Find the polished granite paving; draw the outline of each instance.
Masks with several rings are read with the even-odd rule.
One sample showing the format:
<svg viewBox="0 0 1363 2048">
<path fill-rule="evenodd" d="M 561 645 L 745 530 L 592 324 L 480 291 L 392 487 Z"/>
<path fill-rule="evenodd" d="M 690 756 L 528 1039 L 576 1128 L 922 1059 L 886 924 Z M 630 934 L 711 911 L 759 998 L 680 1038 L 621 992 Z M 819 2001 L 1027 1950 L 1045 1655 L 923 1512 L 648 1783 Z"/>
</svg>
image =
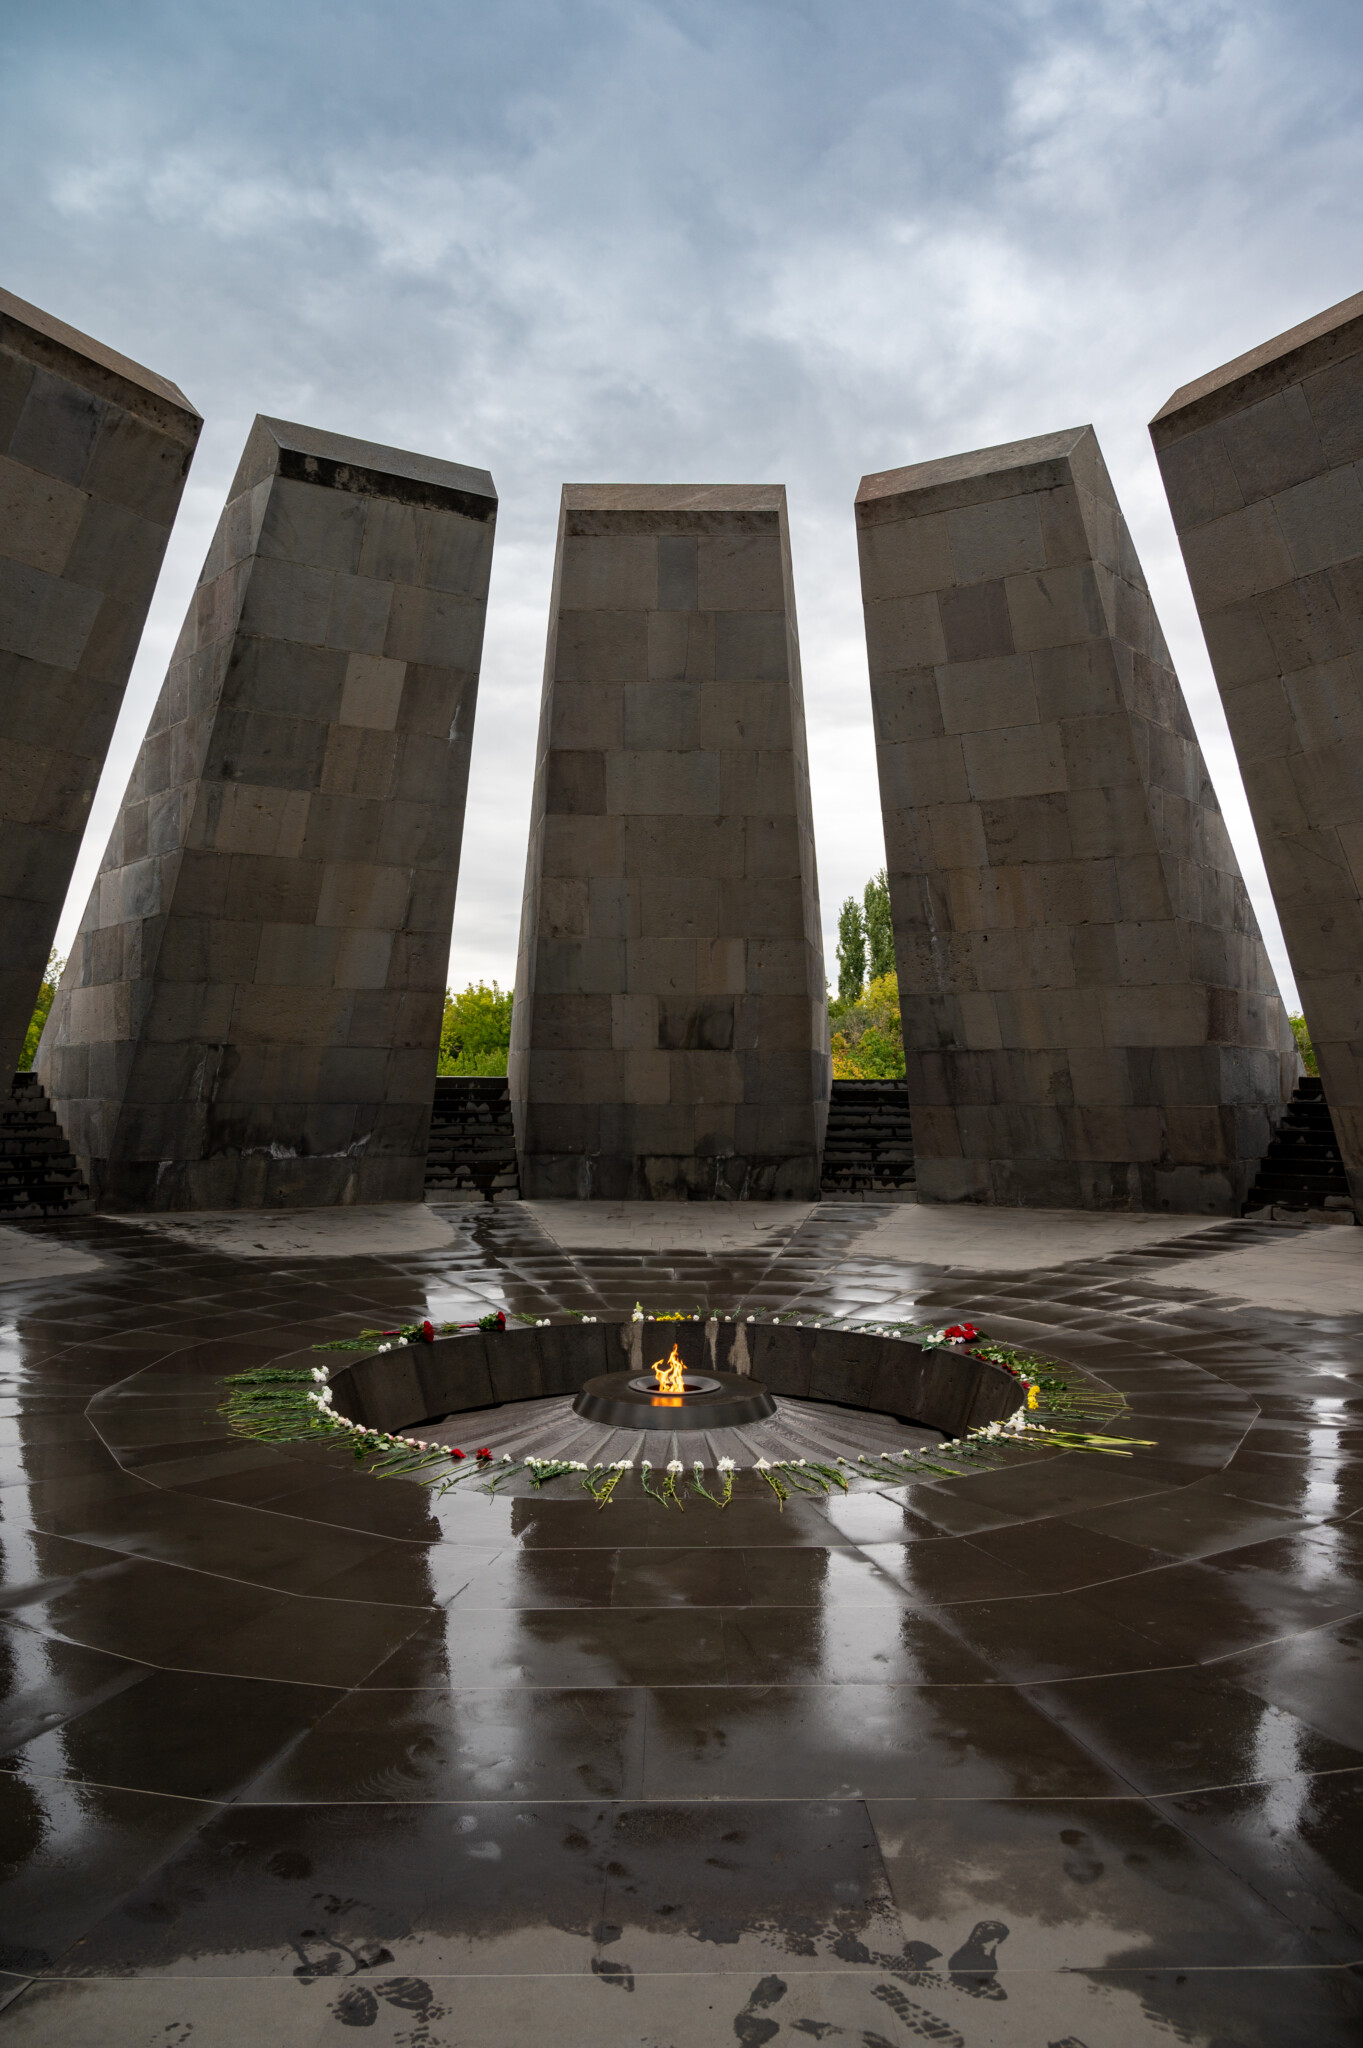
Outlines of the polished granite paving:
<svg viewBox="0 0 1363 2048">
<path fill-rule="evenodd" d="M 1363 2041 L 1363 1388 L 1356 1235 L 1230 1223 L 1091 1238 L 1056 1223 L 1064 1258 L 983 1261 L 972 1217 L 915 1243 L 912 1212 L 851 1204 L 720 1223 L 621 1214 L 604 1234 L 514 1205 L 443 1212 L 435 1249 L 334 1256 L 234 1249 L 96 1218 L 7 1233 L 29 1249 L 0 1293 L 3 1773 L 0 2025 L 14 2041 L 141 2048 L 306 2048 L 358 2038 L 408 2048 L 808 2043 L 1025 2048 L 1327 2048 Z M 623 1315 L 645 1307 L 956 1320 L 1073 1361 L 1127 1396 L 1148 1449 L 1127 1460 L 1019 1451 L 1005 1469 L 775 1508 L 750 1475 L 724 1515 L 623 1498 L 446 1496 L 366 1477 L 330 1445 L 274 1448 L 230 1438 L 217 1412 L 223 1376 L 375 1322 L 484 1313 Z M 1305 1306 L 1262 1276 L 1293 1261 L 1314 1278 Z"/>
</svg>

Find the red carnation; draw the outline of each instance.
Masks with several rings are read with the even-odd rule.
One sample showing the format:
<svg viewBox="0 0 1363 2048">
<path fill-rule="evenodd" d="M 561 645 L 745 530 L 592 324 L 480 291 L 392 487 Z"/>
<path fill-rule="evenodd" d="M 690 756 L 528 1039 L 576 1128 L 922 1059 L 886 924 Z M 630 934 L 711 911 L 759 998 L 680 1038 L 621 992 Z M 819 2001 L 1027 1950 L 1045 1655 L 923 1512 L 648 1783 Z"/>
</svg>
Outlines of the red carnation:
<svg viewBox="0 0 1363 2048">
<path fill-rule="evenodd" d="M 944 1330 L 944 1335 L 947 1340 L 955 1342 L 971 1342 L 978 1336 L 977 1327 L 970 1323 L 951 1325 Z"/>
<path fill-rule="evenodd" d="M 449 1447 L 449 1455 L 456 1460 L 463 1460 L 465 1455 L 461 1449 L 453 1447 Z"/>
<path fill-rule="evenodd" d="M 434 1326 L 430 1320 L 424 1320 L 421 1325 L 422 1339 L 428 1343 L 433 1343 L 435 1338 Z"/>
<path fill-rule="evenodd" d="M 489 1448 L 484 1447 L 479 1449 L 475 1454 L 479 1460 L 490 1460 L 493 1455 Z"/>
</svg>

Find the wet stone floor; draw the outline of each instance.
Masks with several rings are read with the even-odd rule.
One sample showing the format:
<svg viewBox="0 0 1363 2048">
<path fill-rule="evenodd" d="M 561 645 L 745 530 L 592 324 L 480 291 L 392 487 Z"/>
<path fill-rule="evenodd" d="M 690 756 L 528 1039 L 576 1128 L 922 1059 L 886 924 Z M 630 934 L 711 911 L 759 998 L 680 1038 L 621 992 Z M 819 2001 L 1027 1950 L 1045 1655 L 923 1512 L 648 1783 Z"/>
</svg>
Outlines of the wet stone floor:
<svg viewBox="0 0 1363 2048">
<path fill-rule="evenodd" d="M 1269 1226 L 1227 1222 L 1055 1262 L 916 1261 L 874 1204 L 823 1207 L 709 1249 L 653 1212 L 606 1243 L 568 1250 L 526 1206 L 448 1210 L 442 1246 L 406 1255 L 252 1258 L 95 1217 L 11 1233 L 47 1250 L 0 1292 L 2 1516 L 0 2028 L 17 2043 L 185 2048 L 575 2044 L 1015 2048 L 1331 2048 L 1363 2041 L 1363 1316 L 1322 1295 L 1309 1310 L 1247 1305 L 1224 1278 L 1283 1242 Z M 230 1437 L 218 1412 L 222 1377 L 377 1322 L 485 1314 L 626 1316 L 639 1298 L 650 1308 L 957 1320 L 1077 1363 L 1126 1396 L 1151 1449 L 1128 1458 L 1022 1453 L 1006 1469 L 786 1505 L 743 1486 L 728 1510 L 665 1511 L 631 1494 L 600 1512 L 582 1492 L 511 1499 L 374 1481 L 331 1445 L 272 1447 Z"/>
</svg>

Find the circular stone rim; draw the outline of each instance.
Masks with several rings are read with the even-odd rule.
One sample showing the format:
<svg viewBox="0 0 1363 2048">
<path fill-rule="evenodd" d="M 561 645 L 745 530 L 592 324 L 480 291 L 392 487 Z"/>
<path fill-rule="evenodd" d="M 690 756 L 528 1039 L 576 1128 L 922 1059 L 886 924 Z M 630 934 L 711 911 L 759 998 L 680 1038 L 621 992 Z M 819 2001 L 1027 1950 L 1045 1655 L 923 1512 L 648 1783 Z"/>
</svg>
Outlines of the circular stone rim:
<svg viewBox="0 0 1363 2048">
<path fill-rule="evenodd" d="M 689 1395 L 710 1394 L 720 1390 L 720 1380 L 711 1376 L 688 1374 L 684 1380 L 682 1392 Z M 645 1375 L 633 1375 L 628 1382 L 631 1391 L 652 1394 L 661 1392 L 656 1382 Z"/>
<path fill-rule="evenodd" d="M 582 1418 L 618 1428 L 678 1432 L 694 1429 L 739 1427 L 769 1418 L 777 1411 L 767 1387 L 745 1376 L 715 1373 L 716 1393 L 680 1397 L 661 1396 L 655 1391 L 635 1392 L 630 1383 L 639 1375 L 629 1370 L 588 1380 L 573 1399 L 573 1412 Z"/>
</svg>

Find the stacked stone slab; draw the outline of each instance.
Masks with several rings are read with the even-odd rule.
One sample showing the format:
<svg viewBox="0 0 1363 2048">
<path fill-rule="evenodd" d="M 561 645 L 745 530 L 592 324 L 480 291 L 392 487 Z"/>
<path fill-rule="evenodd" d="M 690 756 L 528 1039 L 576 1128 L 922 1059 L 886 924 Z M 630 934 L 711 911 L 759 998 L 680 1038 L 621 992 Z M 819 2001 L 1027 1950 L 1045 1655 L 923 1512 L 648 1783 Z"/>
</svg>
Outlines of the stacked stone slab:
<svg viewBox="0 0 1363 2048">
<path fill-rule="evenodd" d="M 14 1073 L 202 422 L 176 386 L 17 298 L 0 290 L 0 952 L 0 1077 Z"/>
<path fill-rule="evenodd" d="M 105 1208 L 197 1208 L 421 1199 L 496 508 L 492 479 L 464 466 L 260 417 L 248 442 L 41 1043 L 39 1069 L 98 1203 Z"/>
<path fill-rule="evenodd" d="M 926 1199 L 1236 1212 L 1297 1070 L 1290 1030 L 1148 591 L 1092 431 L 1086 427 L 865 478 L 857 499 L 857 521 L 918 1187 Z"/>
<path fill-rule="evenodd" d="M 1363 1205 L 1363 484 L 1363 294 L 1359 294 L 1176 392 L 1152 422 L 1151 431 L 1354 1199 Z"/>
<path fill-rule="evenodd" d="M 799 656 L 783 488 L 566 486 L 563 497 L 543 697 L 510 1063 L 523 1195 L 663 1199 L 816 1196 L 829 1086 L 828 1033 Z"/>
</svg>

